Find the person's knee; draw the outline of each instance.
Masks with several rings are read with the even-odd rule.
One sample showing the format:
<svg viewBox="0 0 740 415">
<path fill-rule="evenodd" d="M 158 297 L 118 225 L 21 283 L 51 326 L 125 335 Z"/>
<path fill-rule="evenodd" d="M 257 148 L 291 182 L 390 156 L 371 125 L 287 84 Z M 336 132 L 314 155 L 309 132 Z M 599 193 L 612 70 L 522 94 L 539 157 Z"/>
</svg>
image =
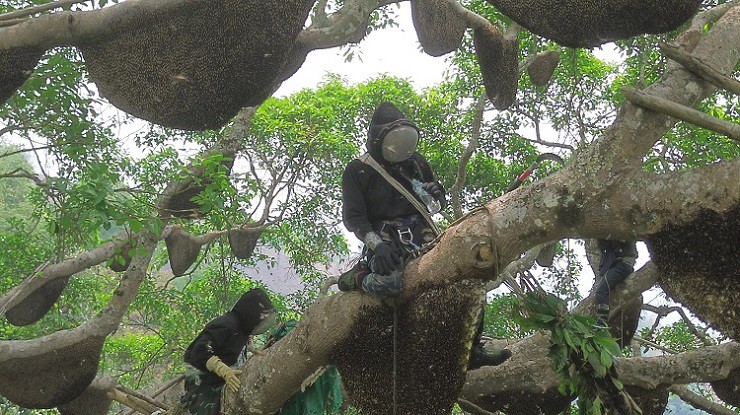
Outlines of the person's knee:
<svg viewBox="0 0 740 415">
<path fill-rule="evenodd" d="M 608 303 L 609 299 L 609 295 L 610 289 L 609 283 L 605 276 L 597 286 L 595 291 L 596 301 L 597 304 L 601 304 Z"/>
<path fill-rule="evenodd" d="M 402 272 L 398 271 L 394 271 L 388 275 L 382 275 L 374 272 L 366 276 L 362 283 L 362 287 L 363 291 L 380 296 L 394 296 L 400 293 L 402 285 Z"/>
</svg>

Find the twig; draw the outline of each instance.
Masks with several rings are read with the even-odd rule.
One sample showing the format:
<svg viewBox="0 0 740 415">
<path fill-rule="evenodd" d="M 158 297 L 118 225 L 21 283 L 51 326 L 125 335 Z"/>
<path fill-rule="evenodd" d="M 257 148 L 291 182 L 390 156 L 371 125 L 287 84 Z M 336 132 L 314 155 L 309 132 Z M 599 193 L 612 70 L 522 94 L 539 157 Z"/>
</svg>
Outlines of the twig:
<svg viewBox="0 0 740 415">
<path fill-rule="evenodd" d="M 666 316 L 672 312 L 677 312 L 681 316 L 683 320 L 687 325 L 692 334 L 702 341 L 706 345 L 714 345 L 715 343 L 709 340 L 704 333 L 701 333 L 697 327 L 690 320 L 686 314 L 683 308 L 679 307 L 656 307 L 648 304 L 644 304 L 641 308 L 653 312 L 661 316 Z"/>
<path fill-rule="evenodd" d="M 159 408 L 166 410 L 171 409 L 163 403 L 158 401 L 138 392 L 125 387 L 120 385 L 115 388 L 129 395 L 139 399 Z"/>
<path fill-rule="evenodd" d="M 694 109 L 678 104 L 666 99 L 644 93 L 633 88 L 623 87 L 621 90 L 625 98 L 636 105 L 671 116 L 698 126 L 723 134 L 736 141 L 740 141 L 740 125 L 725 121 L 715 117 L 710 116 Z"/>
<path fill-rule="evenodd" d="M 726 90 L 740 96 L 740 82 L 726 76 L 714 68 L 684 50 L 675 44 L 669 44 L 660 42 L 659 47 L 667 57 L 680 64 L 688 70 L 710 83 L 718 87 Z"/>
<path fill-rule="evenodd" d="M 0 14 L 0 21 L 5 21 L 18 18 L 27 16 L 45 11 L 81 3 L 87 2 L 89 0 L 59 0 L 61 1 L 52 2 L 45 4 L 31 7 L 6 13 L 4 14 Z"/>
<path fill-rule="evenodd" d="M 155 391 L 152 395 L 152 397 L 156 397 L 172 387 L 176 385 L 184 379 L 186 375 L 179 375 Z M 129 410 L 124 413 L 124 415 L 131 415 L 137 411 L 133 410 Z M 118 414 L 120 415 L 124 411 L 120 411 Z"/>
<path fill-rule="evenodd" d="M 520 135 L 524 140 L 534 143 L 539 144 L 546 146 L 566 149 L 572 151 L 570 152 L 575 152 L 575 148 L 568 144 L 562 144 L 562 143 L 546 141 L 539 138 L 535 139 L 531 139 Z M 539 129 L 539 126 L 536 128 Z"/>
<path fill-rule="evenodd" d="M 331 276 L 327 278 L 326 278 L 322 284 L 321 289 L 320 287 L 318 298 L 322 298 L 326 296 L 330 287 L 333 285 L 337 284 L 338 280 L 339 279 L 335 276 Z"/>
<path fill-rule="evenodd" d="M 131 408 L 135 411 L 147 415 L 153 414 L 161 409 L 157 406 L 153 405 L 137 397 L 124 392 L 117 387 L 109 390 L 106 393 L 109 398 L 125 405 Z"/>
<path fill-rule="evenodd" d="M 450 191 L 452 201 L 452 207 L 455 217 L 458 218 L 463 215 L 461 203 L 461 193 L 466 179 L 467 165 L 470 159 L 476 150 L 478 146 L 483 116 L 487 99 L 486 95 L 482 93 L 476 102 L 473 116 L 471 136 L 467 146 L 460 158 L 458 164 L 456 180 Z"/>
<path fill-rule="evenodd" d="M 4 20 L 0 20 L 0 27 L 7 27 L 16 25 L 28 21 L 28 19 L 24 18 L 17 18 L 19 19 Z"/>
<path fill-rule="evenodd" d="M 463 409 L 468 412 L 474 412 L 485 415 L 495 415 L 494 413 L 487 411 L 467 400 L 460 398 L 459 397 L 457 401 Z"/>
<path fill-rule="evenodd" d="M 648 340 L 642 338 L 638 336 L 633 336 L 633 340 L 637 341 L 637 342 L 641 343 L 670 354 L 678 354 L 678 352 L 674 350 L 664 347 L 658 344 Z"/>
</svg>

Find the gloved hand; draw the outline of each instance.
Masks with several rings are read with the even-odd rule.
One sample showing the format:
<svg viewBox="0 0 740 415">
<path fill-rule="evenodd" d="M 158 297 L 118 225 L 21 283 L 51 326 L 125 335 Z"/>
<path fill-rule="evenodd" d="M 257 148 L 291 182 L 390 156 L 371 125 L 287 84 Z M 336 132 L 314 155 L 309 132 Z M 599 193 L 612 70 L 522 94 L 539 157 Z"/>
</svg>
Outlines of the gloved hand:
<svg viewBox="0 0 740 415">
<path fill-rule="evenodd" d="M 422 188 L 426 191 L 438 201 L 441 201 L 443 197 L 443 193 L 442 188 L 437 182 L 426 182 L 422 184 Z"/>
<path fill-rule="evenodd" d="M 390 243 L 384 242 L 374 248 L 376 272 L 383 275 L 388 275 L 400 265 L 402 260 L 400 254 L 392 247 Z"/>
<path fill-rule="evenodd" d="M 241 370 L 233 369 L 222 362 L 218 356 L 212 356 L 206 363 L 206 368 L 225 380 L 228 387 L 235 393 L 240 389 L 241 383 L 238 377 L 242 372 Z"/>
</svg>

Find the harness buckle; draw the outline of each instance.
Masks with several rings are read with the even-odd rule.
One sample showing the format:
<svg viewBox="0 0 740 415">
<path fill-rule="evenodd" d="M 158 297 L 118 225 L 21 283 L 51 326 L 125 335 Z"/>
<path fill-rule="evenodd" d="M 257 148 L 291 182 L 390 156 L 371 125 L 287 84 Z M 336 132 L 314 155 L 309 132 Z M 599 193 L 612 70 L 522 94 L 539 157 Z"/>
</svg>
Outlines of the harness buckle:
<svg viewBox="0 0 740 415">
<path fill-rule="evenodd" d="M 413 248 L 413 250 L 418 250 L 420 247 L 413 242 L 413 234 L 409 228 L 402 229 L 397 229 L 397 233 L 399 237 L 399 241 L 403 244 L 409 246 Z"/>
</svg>

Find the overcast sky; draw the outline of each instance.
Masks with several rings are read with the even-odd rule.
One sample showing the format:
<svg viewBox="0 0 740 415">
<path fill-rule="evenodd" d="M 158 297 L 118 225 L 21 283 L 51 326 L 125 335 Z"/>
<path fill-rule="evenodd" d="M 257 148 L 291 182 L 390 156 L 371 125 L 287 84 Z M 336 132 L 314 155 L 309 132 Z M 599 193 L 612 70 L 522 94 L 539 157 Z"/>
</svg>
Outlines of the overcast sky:
<svg viewBox="0 0 740 415">
<path fill-rule="evenodd" d="M 309 54 L 305 63 L 294 76 L 284 82 L 280 89 L 276 92 L 275 96 L 285 96 L 305 88 L 314 88 L 328 72 L 339 74 L 353 84 L 362 82 L 383 74 L 409 79 L 417 90 L 440 83 L 447 65 L 445 61 L 449 55 L 438 57 L 429 56 L 421 51 L 412 22 L 409 3 L 405 2 L 401 4 L 396 21 L 400 26 L 374 31 L 361 41 L 358 48 L 361 60 L 356 57 L 350 62 L 345 61 L 342 49 L 336 48 L 314 51 Z"/>
</svg>

